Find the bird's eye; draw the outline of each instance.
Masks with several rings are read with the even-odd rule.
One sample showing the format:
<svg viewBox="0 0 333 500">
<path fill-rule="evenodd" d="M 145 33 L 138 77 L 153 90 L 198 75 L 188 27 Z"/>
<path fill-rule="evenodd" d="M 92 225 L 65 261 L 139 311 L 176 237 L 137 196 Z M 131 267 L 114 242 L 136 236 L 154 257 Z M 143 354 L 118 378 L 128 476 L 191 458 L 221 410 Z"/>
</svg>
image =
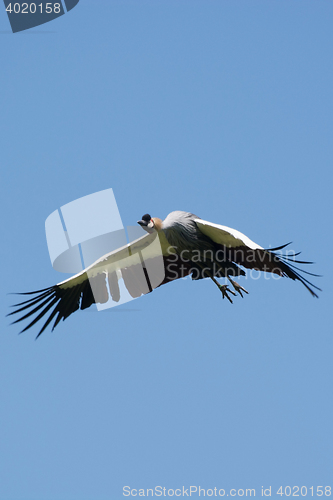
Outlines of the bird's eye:
<svg viewBox="0 0 333 500">
<path fill-rule="evenodd" d="M 149 214 L 145 214 L 142 216 L 142 220 L 146 221 L 144 222 L 149 222 L 151 220 L 151 216 Z"/>
</svg>

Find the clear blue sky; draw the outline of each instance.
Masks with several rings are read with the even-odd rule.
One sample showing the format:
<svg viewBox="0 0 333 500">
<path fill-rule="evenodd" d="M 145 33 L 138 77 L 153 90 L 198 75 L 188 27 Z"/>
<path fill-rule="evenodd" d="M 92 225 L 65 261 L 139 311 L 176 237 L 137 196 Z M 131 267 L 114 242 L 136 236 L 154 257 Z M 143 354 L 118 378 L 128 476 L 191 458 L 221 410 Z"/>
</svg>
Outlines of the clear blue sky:
<svg viewBox="0 0 333 500">
<path fill-rule="evenodd" d="M 287 0 L 149 0 L 82 0 L 71 12 L 48 24 L 13 35 L 4 9 L 0 9 L 1 209 L 2 217 L 0 377 L 0 500 L 121 500 L 123 485 L 138 489 L 159 486 L 174 489 L 195 485 L 204 488 L 256 488 L 258 498 L 262 487 L 272 486 L 272 499 L 279 486 L 333 486 L 332 421 L 332 206 L 333 3 L 329 1 Z M 163 218 L 173 210 L 188 210 L 207 220 L 236 228 L 264 247 L 275 246 L 291 241 L 305 260 L 315 260 L 313 271 L 325 276 L 314 281 L 324 290 L 316 301 L 301 284 L 285 279 L 239 280 L 251 293 L 229 305 L 210 281 L 171 283 L 129 304 L 103 312 L 79 311 L 35 342 L 36 329 L 21 335 L 5 316 L 17 298 L 6 293 L 44 288 L 65 279 L 51 267 L 44 232 L 45 219 L 57 208 L 77 198 L 112 187 L 125 225 L 132 225 L 146 212 Z"/>
</svg>

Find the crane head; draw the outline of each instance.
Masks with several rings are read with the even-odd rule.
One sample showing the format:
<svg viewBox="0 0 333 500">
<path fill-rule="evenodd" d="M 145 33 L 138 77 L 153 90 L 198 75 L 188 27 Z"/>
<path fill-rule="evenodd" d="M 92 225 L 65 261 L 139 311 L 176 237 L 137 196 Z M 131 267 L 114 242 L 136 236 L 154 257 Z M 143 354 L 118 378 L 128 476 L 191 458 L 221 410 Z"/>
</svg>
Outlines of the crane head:
<svg viewBox="0 0 333 500">
<path fill-rule="evenodd" d="M 152 233 L 154 230 L 154 222 L 149 214 L 144 214 L 142 217 L 142 219 L 136 222 L 144 229 L 144 230 L 150 233 Z"/>
<path fill-rule="evenodd" d="M 149 233 L 153 233 L 155 231 L 160 231 L 162 227 L 162 223 L 161 219 L 157 218 L 153 218 L 148 214 L 144 214 L 141 220 L 137 221 L 137 222 L 143 229 Z"/>
</svg>

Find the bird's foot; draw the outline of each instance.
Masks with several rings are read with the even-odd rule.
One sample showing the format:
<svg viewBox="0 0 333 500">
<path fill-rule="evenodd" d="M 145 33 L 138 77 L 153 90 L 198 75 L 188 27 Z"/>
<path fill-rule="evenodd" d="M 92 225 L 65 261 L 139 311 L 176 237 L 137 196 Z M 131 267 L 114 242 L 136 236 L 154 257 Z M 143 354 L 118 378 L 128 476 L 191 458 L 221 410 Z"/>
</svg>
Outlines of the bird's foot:
<svg viewBox="0 0 333 500">
<path fill-rule="evenodd" d="M 244 288 L 236 282 L 232 280 L 229 277 L 229 280 L 233 286 L 237 293 L 238 292 L 241 296 L 243 298 L 242 290 L 244 293 L 249 294 L 249 292 Z"/>
<path fill-rule="evenodd" d="M 224 300 L 225 296 L 231 303 L 233 303 L 232 299 L 229 297 L 228 293 L 230 293 L 236 296 L 236 293 L 228 288 L 228 285 L 219 285 L 219 287 L 222 293 L 222 297 Z"/>
</svg>

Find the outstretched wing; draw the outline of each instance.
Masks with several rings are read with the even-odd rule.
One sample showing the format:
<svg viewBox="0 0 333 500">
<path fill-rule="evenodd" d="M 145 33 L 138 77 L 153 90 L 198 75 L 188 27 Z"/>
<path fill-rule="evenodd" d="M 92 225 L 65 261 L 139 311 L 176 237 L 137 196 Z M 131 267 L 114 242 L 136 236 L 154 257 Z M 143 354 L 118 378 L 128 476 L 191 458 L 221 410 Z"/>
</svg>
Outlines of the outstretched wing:
<svg viewBox="0 0 333 500">
<path fill-rule="evenodd" d="M 309 262 L 297 260 L 294 258 L 301 252 L 291 255 L 278 254 L 274 252 L 284 249 L 288 244 L 268 250 L 255 243 L 242 233 L 234 229 L 199 219 L 194 219 L 201 232 L 222 247 L 226 259 L 250 269 L 274 273 L 280 276 L 286 276 L 294 280 L 302 281 L 302 283 L 314 297 L 319 297 L 311 287 L 319 290 L 321 289 L 311 283 L 299 273 L 303 273 L 315 276 L 319 276 L 298 268 L 292 263 L 305 264 L 313 264 Z"/>
<path fill-rule="evenodd" d="M 180 272 L 179 257 L 174 253 L 165 239 L 163 233 L 146 235 L 125 246 L 102 257 L 83 271 L 68 279 L 48 288 L 32 292 L 23 293 L 22 295 L 32 295 L 29 299 L 13 306 L 18 308 L 8 315 L 23 313 L 14 323 L 27 319 L 36 314 L 35 318 L 21 331 L 24 332 L 48 314 L 47 318 L 37 336 L 38 337 L 54 319 L 52 331 L 60 321 L 65 319 L 78 309 L 86 309 L 94 303 L 104 304 L 110 300 L 120 302 L 121 294 L 118 281 L 122 278 L 129 294 L 134 298 L 150 292 L 154 289 L 163 284 L 187 275 L 191 270 L 183 266 Z"/>
</svg>

